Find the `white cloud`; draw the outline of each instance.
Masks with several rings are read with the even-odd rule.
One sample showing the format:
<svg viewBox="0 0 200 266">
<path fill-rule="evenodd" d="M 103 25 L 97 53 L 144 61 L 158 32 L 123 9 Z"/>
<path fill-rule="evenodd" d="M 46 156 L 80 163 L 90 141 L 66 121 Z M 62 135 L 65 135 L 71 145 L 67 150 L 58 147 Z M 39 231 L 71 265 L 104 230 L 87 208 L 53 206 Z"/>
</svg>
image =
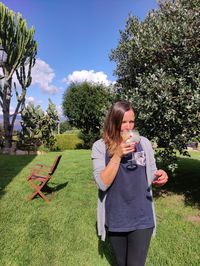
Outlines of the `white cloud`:
<svg viewBox="0 0 200 266">
<path fill-rule="evenodd" d="M 41 105 L 43 101 L 42 100 L 38 100 L 37 98 L 37 100 L 32 96 L 28 96 L 30 97 L 26 97 L 26 106 L 30 103 L 32 103 L 35 107 L 37 105 Z"/>
<path fill-rule="evenodd" d="M 34 66 L 31 71 L 32 81 L 31 85 L 38 85 L 39 88 L 44 92 L 48 94 L 55 94 L 59 93 L 61 89 L 52 84 L 55 74 L 52 68 L 44 61 L 40 59 L 36 59 L 36 62 Z M 20 87 L 18 80 L 15 73 L 13 75 L 13 82 L 15 82 L 17 87 Z M 2 74 L 0 69 L 0 75 Z M 28 71 L 27 69 L 26 72 Z"/>
<path fill-rule="evenodd" d="M 60 90 L 60 89 L 53 85 L 52 82 L 55 76 L 55 74 L 53 70 L 47 63 L 40 59 L 37 59 L 35 64 L 32 70 L 32 85 L 36 84 L 45 92 L 49 94 L 55 94 L 59 92 Z"/>
<path fill-rule="evenodd" d="M 63 106 L 59 105 L 55 107 L 57 108 L 56 109 L 58 113 L 59 117 L 63 116 L 63 112 L 62 107 Z"/>
<path fill-rule="evenodd" d="M 83 70 L 79 71 L 75 71 L 71 74 L 68 75 L 67 78 L 64 79 L 63 82 L 67 82 L 69 84 L 75 82 L 76 82 L 80 83 L 85 81 L 97 83 L 102 83 L 107 86 L 113 83 L 112 81 L 108 80 L 108 79 L 107 75 L 103 72 L 102 71 L 98 72 L 94 72 L 94 70 Z"/>
<path fill-rule="evenodd" d="M 27 104 L 31 103 L 35 105 L 35 101 L 34 97 L 30 96 L 31 97 L 27 97 L 26 100 Z"/>
</svg>

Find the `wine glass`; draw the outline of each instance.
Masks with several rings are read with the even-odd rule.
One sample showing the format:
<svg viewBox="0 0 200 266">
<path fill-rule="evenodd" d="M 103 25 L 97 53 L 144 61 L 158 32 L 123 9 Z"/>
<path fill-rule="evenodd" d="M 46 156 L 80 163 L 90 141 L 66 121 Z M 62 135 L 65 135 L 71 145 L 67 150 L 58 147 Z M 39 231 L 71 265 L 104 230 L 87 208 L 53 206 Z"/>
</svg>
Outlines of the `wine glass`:
<svg viewBox="0 0 200 266">
<path fill-rule="evenodd" d="M 121 132 L 122 139 L 125 141 L 127 142 L 125 143 L 130 143 L 134 142 L 139 143 L 140 141 L 140 135 L 138 130 L 136 129 L 132 129 L 134 130 L 129 130 Z M 135 159 L 134 152 L 132 152 L 132 159 L 128 161 L 130 163 L 127 165 L 127 169 L 132 170 L 136 169 L 137 167 L 137 165 Z"/>
</svg>

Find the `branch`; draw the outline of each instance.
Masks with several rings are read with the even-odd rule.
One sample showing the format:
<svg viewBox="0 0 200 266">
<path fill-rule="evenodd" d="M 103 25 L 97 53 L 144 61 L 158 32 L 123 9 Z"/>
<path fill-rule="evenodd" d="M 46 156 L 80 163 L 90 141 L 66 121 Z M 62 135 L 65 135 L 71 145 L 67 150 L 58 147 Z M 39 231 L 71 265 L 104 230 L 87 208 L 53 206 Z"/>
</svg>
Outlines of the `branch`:
<svg viewBox="0 0 200 266">
<path fill-rule="evenodd" d="M 16 70 L 16 75 L 20 85 L 22 86 L 22 81 L 19 73 L 17 69 Z"/>
<path fill-rule="evenodd" d="M 11 124 L 13 128 L 14 124 L 14 123 L 16 119 L 17 114 L 19 114 L 19 109 L 22 104 L 24 101 L 26 93 L 26 90 L 23 86 L 22 89 L 22 93 L 20 97 L 18 97 L 18 101 L 15 111 L 13 115 L 12 121 Z"/>
<path fill-rule="evenodd" d="M 17 57 L 13 66 L 10 73 L 9 74 L 7 79 L 10 80 L 8 79 L 12 78 L 13 75 L 15 71 L 15 69 L 16 71 L 21 62 L 21 60 L 20 60 L 22 56 L 23 49 L 21 49 L 18 55 L 18 57 Z"/>
<path fill-rule="evenodd" d="M 19 94 L 17 90 L 16 83 L 14 81 L 14 87 L 17 100 L 18 100 L 19 96 Z"/>
<path fill-rule="evenodd" d="M 23 101 L 18 101 L 18 103 L 14 113 L 12 116 L 13 116 L 11 123 L 12 129 L 14 127 L 14 123 L 16 119 L 17 114 L 19 113 L 19 109 L 22 102 Z"/>
<path fill-rule="evenodd" d="M 10 80 L 8 79 L 12 78 L 13 75 L 15 70 L 17 69 L 19 64 L 21 63 L 17 61 L 14 65 L 11 71 L 8 76 L 7 80 Z"/>
</svg>

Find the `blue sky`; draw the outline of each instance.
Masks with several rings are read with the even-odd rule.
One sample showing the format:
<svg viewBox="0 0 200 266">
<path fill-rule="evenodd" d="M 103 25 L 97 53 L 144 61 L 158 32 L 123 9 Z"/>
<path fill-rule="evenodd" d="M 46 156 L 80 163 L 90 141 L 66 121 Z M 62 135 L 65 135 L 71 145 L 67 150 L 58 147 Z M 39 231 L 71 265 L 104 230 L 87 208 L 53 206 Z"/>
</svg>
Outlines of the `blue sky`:
<svg viewBox="0 0 200 266">
<path fill-rule="evenodd" d="M 119 40 L 119 31 L 124 29 L 129 12 L 143 20 L 150 10 L 158 8 L 156 0 L 3 0 L 2 3 L 15 12 L 20 12 L 22 16 L 27 22 L 29 28 L 33 25 L 35 29 L 35 39 L 38 44 L 38 51 L 36 64 L 32 72 L 33 81 L 27 92 L 27 102 L 31 101 L 35 104 L 40 104 L 44 111 L 46 110 L 49 97 L 55 104 L 61 114 L 61 109 L 63 93 L 69 85 L 71 81 L 80 81 L 82 80 L 101 81 L 108 84 L 117 78 L 112 75 L 116 65 L 108 59 L 112 48 L 113 49 L 117 47 Z M 11 110 L 15 107 L 15 101 L 12 102 Z"/>
</svg>

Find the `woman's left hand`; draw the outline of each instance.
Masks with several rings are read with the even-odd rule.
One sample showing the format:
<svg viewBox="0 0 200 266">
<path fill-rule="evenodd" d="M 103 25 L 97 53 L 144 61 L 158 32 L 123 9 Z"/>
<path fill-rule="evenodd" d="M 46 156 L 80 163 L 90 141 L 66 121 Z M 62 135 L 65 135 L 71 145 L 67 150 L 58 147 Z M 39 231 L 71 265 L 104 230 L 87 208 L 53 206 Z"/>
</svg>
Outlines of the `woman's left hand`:
<svg viewBox="0 0 200 266">
<path fill-rule="evenodd" d="M 154 185 L 158 187 L 162 186 L 168 181 L 168 177 L 167 173 L 163 170 L 160 169 L 156 171 L 155 174 L 155 179 L 157 180 L 153 181 L 153 183 Z"/>
</svg>

